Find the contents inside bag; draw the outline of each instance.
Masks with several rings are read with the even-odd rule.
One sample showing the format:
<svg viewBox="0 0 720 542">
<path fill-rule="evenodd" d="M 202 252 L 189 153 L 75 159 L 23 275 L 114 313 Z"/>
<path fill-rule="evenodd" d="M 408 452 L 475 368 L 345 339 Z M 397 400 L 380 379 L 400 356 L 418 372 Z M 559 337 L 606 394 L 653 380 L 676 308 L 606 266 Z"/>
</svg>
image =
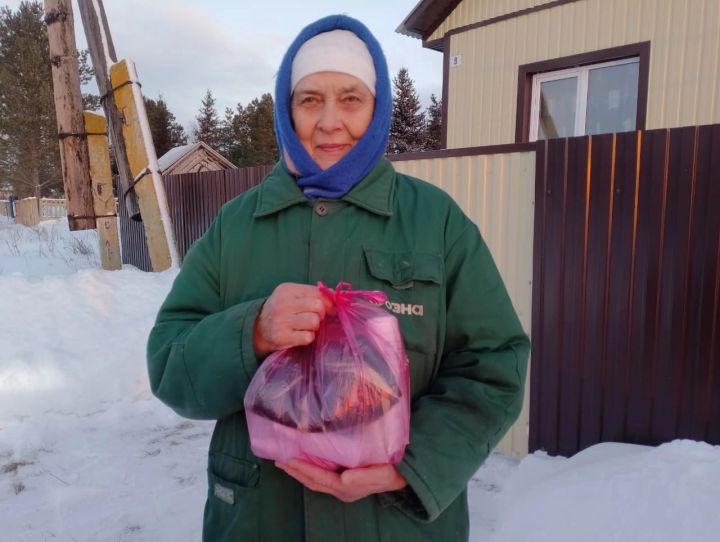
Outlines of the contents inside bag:
<svg viewBox="0 0 720 542">
<path fill-rule="evenodd" d="M 332 299 L 335 311 L 324 318 L 312 344 L 273 353 L 260 366 L 246 393 L 245 406 L 253 452 L 260 457 L 283 461 L 300 458 L 328 468 L 365 466 L 375 464 L 399 462 L 409 439 L 409 377 L 408 364 L 397 319 L 384 308 L 385 294 L 381 292 L 353 291 L 347 283 L 341 283 L 335 290 L 319 285 L 324 294 Z"/>
</svg>

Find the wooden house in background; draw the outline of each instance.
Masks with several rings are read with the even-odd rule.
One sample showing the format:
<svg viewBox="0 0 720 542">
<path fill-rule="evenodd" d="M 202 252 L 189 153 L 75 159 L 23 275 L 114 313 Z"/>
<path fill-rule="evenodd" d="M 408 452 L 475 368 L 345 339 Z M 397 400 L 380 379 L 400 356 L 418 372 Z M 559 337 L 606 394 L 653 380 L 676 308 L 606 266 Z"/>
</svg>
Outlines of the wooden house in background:
<svg viewBox="0 0 720 542">
<path fill-rule="evenodd" d="M 444 56 L 443 93 L 446 148 L 456 148 L 505 144 L 547 138 L 720 123 L 720 2 L 713 0 L 422 0 L 398 27 L 399 32 L 422 39 L 425 47 L 441 51 Z"/>
<path fill-rule="evenodd" d="M 682 437 L 720 444 L 720 212 L 720 25 L 720 1 L 706 0 L 421 0 L 398 28 L 398 32 L 422 39 L 422 45 L 443 53 L 443 150 L 392 157 L 396 169 L 433 182 L 451 194 L 480 228 L 494 255 L 533 347 L 524 413 L 499 448 L 517 455 L 540 449 L 567 456 L 600 441 L 657 444 Z"/>
<path fill-rule="evenodd" d="M 209 146 L 204 142 L 200 141 L 195 143 L 176 147 L 171 149 L 158 159 L 158 165 L 163 176 L 190 173 L 197 173 L 210 171 L 229 170 L 236 169 L 235 165 Z"/>
</svg>

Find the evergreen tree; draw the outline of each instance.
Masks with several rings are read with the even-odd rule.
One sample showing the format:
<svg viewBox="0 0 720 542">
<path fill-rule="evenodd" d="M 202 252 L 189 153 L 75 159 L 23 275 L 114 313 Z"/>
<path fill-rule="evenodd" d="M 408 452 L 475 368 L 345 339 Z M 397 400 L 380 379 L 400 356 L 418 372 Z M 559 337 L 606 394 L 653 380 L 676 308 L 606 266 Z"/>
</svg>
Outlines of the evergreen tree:
<svg viewBox="0 0 720 542">
<path fill-rule="evenodd" d="M 20 2 L 17 12 L 13 12 L 7 7 L 0 8 L 0 185 L 7 186 L 19 196 L 60 196 L 63 190 L 51 68 L 47 32 L 43 19 L 42 2 Z M 81 81 L 87 82 L 93 73 L 87 62 L 87 53 L 79 53 Z M 88 96 L 86 106 L 92 102 L 99 103 L 98 97 Z"/>
<path fill-rule="evenodd" d="M 244 111 L 245 121 L 248 136 L 243 154 L 243 165 L 265 165 L 275 163 L 279 158 L 274 129 L 274 103 L 270 93 L 264 93 L 260 99 L 256 98 L 248 104 Z"/>
<path fill-rule="evenodd" d="M 442 129 L 442 101 L 438 101 L 433 93 L 430 98 L 431 103 L 427 110 L 426 116 L 427 120 L 426 130 L 425 145 L 425 150 L 436 150 L 441 148 L 442 140 L 441 127 Z"/>
<path fill-rule="evenodd" d="M 193 135 L 195 141 L 202 141 L 206 143 L 214 149 L 217 149 L 221 141 L 222 136 L 220 123 L 215 105 L 216 101 L 213 96 L 211 90 L 208 89 L 204 98 L 203 98 L 201 107 L 196 118 L 197 125 L 194 130 Z"/>
<path fill-rule="evenodd" d="M 239 166 L 267 165 L 277 161 L 279 156 L 274 132 L 273 100 L 271 94 L 265 93 L 259 99 L 255 98 L 245 107 L 238 103 L 236 110 L 226 109 L 225 116 L 222 125 L 222 137 L 221 152 L 229 160 Z"/>
<path fill-rule="evenodd" d="M 227 107 L 225 110 L 225 114 L 223 119 L 221 122 L 219 132 L 220 134 L 217 151 L 225 157 L 229 159 L 230 153 L 231 155 L 233 145 L 231 128 L 234 115 L 232 108 Z"/>
<path fill-rule="evenodd" d="M 144 97 L 144 101 L 151 132 L 157 156 L 160 157 L 169 150 L 177 146 L 187 144 L 187 139 L 183 127 L 178 123 L 173 113 L 169 111 L 166 103 L 161 95 L 155 100 Z"/>
<path fill-rule="evenodd" d="M 221 127 L 221 141 L 218 150 L 223 156 L 236 165 L 242 164 L 242 156 L 243 150 L 247 136 L 247 128 L 244 121 L 244 110 L 242 105 L 238 103 L 236 111 L 230 108 L 226 108 L 224 117 Z"/>
<path fill-rule="evenodd" d="M 400 153 L 418 151 L 423 149 L 425 136 L 425 118 L 413 81 L 410 77 L 407 69 L 403 67 L 399 70 L 397 75 L 393 80 L 394 93 L 393 98 L 393 109 L 388 148 L 388 153 Z"/>
</svg>

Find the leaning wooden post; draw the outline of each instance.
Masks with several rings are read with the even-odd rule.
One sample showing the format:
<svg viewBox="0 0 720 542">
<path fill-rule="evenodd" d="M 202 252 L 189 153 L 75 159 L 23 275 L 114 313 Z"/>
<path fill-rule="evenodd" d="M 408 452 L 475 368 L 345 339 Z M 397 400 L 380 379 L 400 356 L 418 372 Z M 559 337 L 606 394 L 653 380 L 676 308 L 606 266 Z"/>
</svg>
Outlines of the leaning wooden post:
<svg viewBox="0 0 720 542">
<path fill-rule="evenodd" d="M 88 150 L 84 124 L 79 72 L 72 14 L 70 0 L 45 0 L 44 5 L 52 67 L 53 87 L 60 147 L 61 162 L 69 229 L 74 230 L 92 229 L 96 227 L 92 200 Z"/>
<path fill-rule="evenodd" d="M 145 230 L 148 249 L 153 270 L 160 271 L 179 265 L 179 259 L 174 233 L 170 219 L 165 190 L 160 172 L 138 79 L 133 62 L 129 60 L 122 60 L 110 67 L 110 79 L 116 104 L 123 111 L 123 122 L 122 131 L 135 192 L 138 197 L 140 210 Z"/>
<path fill-rule="evenodd" d="M 115 63 L 117 59 L 102 0 L 77 0 L 80 14 L 83 24 L 97 84 L 105 114 L 109 127 L 109 135 L 118 171 L 120 204 L 126 205 L 127 213 L 132 219 L 138 219 L 140 215 L 136 194 L 132 191 L 132 180 L 122 132 L 122 115 L 115 102 L 110 82 L 109 69 Z"/>
<path fill-rule="evenodd" d="M 107 131 L 107 123 L 104 117 L 98 114 L 86 111 L 84 115 L 85 129 L 88 135 L 88 144 L 90 159 L 90 172 L 94 205 L 94 212 L 96 217 L 101 261 L 102 268 L 106 270 L 117 270 L 122 268 L 120 251 L 115 200 L 113 191 Z"/>
</svg>

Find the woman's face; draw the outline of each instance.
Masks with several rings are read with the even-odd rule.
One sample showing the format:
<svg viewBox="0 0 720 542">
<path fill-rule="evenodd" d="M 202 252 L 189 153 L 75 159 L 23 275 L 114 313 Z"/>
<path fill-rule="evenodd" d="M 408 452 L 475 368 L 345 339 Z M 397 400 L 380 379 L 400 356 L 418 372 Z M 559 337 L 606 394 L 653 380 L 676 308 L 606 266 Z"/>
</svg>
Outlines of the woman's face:
<svg viewBox="0 0 720 542">
<path fill-rule="evenodd" d="M 302 78 L 296 86 L 291 101 L 291 114 L 295 131 L 300 141 L 308 153 L 323 170 L 328 168 L 345 156 L 364 134 L 371 122 L 374 111 L 375 98 L 368 88 L 360 79 L 348 74 L 337 72 L 318 72 Z"/>
</svg>

